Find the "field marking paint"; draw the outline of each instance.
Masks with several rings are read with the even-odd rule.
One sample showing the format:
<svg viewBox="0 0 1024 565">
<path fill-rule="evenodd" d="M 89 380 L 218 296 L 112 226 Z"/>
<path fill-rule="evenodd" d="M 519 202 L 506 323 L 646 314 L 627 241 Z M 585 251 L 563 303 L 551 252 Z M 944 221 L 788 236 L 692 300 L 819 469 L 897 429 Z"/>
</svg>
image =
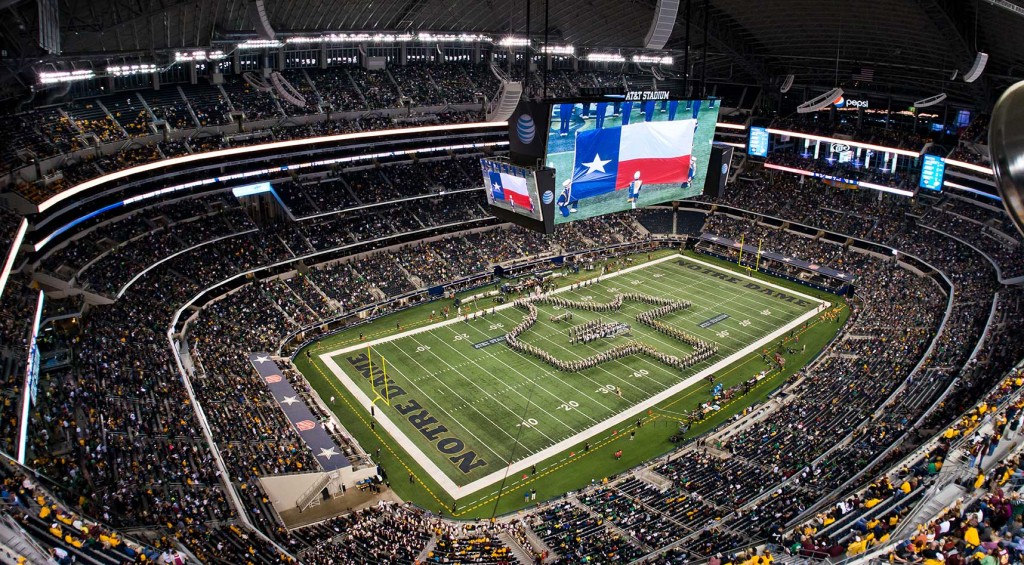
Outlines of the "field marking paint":
<svg viewBox="0 0 1024 565">
<path fill-rule="evenodd" d="M 429 331 L 464 321 L 461 316 L 456 315 L 451 318 L 429 325 L 369 341 L 360 343 L 329 352 L 330 355 L 340 355 L 406 337 Z M 682 255 L 670 255 L 620 270 L 616 272 L 598 276 L 585 282 L 596 282 L 606 280 L 668 261 L 679 259 Z M 512 308 L 516 305 L 512 301 L 493 307 L 495 311 Z M 557 289 L 547 294 L 549 296 L 571 291 L 571 285 Z"/>
<path fill-rule="evenodd" d="M 705 379 L 709 375 L 722 370 L 777 339 L 820 313 L 818 308 L 812 308 L 789 323 L 669 388 L 587 429 L 460 487 L 444 471 L 398 428 L 382 409 L 376 419 L 400 446 L 401 445 L 451 497 L 459 499 L 484 489 L 501 480 L 507 473 L 514 474 L 526 469 L 624 422 L 629 420 Z M 370 400 L 354 380 L 332 358 L 368 347 L 406 337 L 463 321 L 460 316 L 442 322 L 319 355 L 320 360 L 330 369 L 352 395 L 364 406 L 369 406 Z M 671 255 L 622 270 L 593 280 L 604 280 L 667 261 L 680 259 L 688 261 L 797 296 L 828 308 L 832 303 L 765 281 L 682 255 Z M 511 302 L 494 308 L 498 310 L 514 307 Z M 552 294 L 568 291 L 572 288 L 568 286 L 555 290 Z"/>
</svg>

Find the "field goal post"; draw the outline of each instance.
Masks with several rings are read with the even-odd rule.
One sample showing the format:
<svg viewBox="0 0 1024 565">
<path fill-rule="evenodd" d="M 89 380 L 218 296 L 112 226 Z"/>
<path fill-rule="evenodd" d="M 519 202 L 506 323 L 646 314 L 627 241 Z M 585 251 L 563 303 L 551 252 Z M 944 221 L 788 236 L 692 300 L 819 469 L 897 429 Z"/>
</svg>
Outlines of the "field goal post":
<svg viewBox="0 0 1024 565">
<path fill-rule="evenodd" d="M 379 401 L 388 406 L 391 406 L 390 395 L 390 387 L 389 380 L 387 376 L 387 369 L 386 358 L 382 355 L 378 355 L 380 360 L 376 375 L 375 372 L 375 367 L 372 348 L 367 346 L 367 355 L 369 363 L 369 379 L 374 397 L 371 401 L 371 405 L 375 404 Z M 378 377 L 381 381 L 381 387 L 377 386 Z"/>
</svg>

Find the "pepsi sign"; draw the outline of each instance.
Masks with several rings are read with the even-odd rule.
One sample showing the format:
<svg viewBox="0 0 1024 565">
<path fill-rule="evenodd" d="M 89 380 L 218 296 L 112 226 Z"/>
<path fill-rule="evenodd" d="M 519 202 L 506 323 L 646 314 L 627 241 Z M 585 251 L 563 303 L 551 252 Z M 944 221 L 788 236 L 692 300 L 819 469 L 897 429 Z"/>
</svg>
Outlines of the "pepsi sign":
<svg viewBox="0 0 1024 565">
<path fill-rule="evenodd" d="M 855 108 L 868 108 L 869 104 L 868 100 L 845 99 L 843 96 L 839 96 L 833 101 L 833 105 L 837 108 L 842 108 L 846 107 Z"/>
</svg>

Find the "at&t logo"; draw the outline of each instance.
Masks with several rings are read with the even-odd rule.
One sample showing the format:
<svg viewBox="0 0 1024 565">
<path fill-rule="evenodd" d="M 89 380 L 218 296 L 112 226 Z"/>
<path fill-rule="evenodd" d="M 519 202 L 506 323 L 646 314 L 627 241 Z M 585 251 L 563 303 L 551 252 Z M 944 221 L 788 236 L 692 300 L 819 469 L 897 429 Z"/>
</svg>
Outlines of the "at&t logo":
<svg viewBox="0 0 1024 565">
<path fill-rule="evenodd" d="M 532 116 L 528 114 L 522 114 L 517 121 L 516 129 L 518 139 L 525 145 L 532 143 L 536 134 L 536 127 Z"/>
</svg>

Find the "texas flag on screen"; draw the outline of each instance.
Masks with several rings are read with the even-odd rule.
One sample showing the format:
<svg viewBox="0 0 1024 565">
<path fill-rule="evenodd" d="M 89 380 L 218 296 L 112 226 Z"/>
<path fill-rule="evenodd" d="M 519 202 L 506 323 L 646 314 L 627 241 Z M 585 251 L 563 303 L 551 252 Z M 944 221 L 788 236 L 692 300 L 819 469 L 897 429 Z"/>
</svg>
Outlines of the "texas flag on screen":
<svg viewBox="0 0 1024 565">
<path fill-rule="evenodd" d="M 533 204 L 527 189 L 527 179 L 522 177 L 514 176 L 503 172 L 491 171 L 489 175 L 492 193 L 495 200 L 503 200 L 514 206 L 518 206 L 533 211 Z"/>
<path fill-rule="evenodd" d="M 583 199 L 626 188 L 634 179 L 635 174 L 639 172 L 644 185 L 681 183 L 689 180 L 689 170 L 696 119 L 663 122 L 646 122 L 611 128 L 580 132 L 577 136 L 572 181 L 572 195 L 574 199 Z"/>
</svg>

